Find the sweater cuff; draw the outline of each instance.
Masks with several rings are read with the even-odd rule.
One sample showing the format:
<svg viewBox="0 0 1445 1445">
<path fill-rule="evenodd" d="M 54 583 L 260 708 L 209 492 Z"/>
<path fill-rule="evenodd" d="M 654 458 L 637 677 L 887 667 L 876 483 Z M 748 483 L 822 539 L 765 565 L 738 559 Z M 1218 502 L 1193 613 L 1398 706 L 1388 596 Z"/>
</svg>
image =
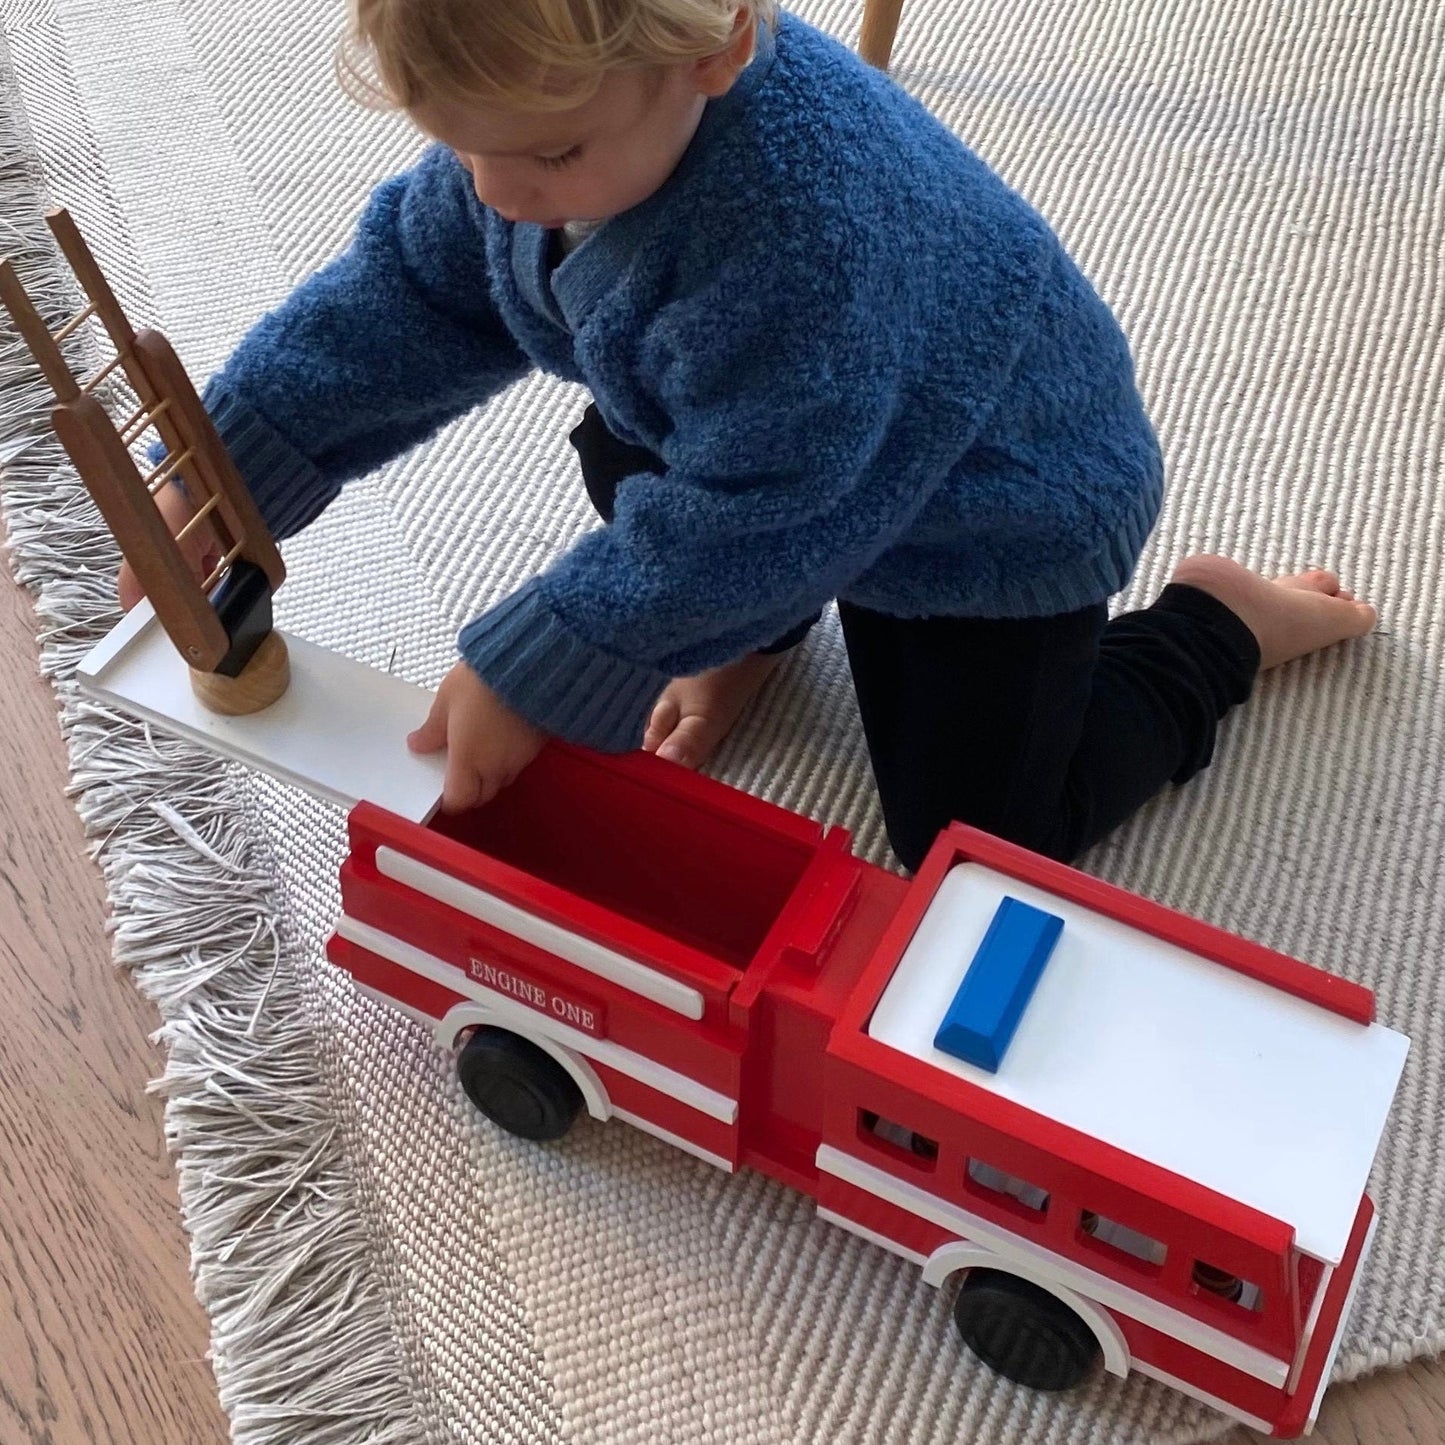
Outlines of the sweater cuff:
<svg viewBox="0 0 1445 1445">
<path fill-rule="evenodd" d="M 302 530 L 337 496 L 340 487 L 327 483 L 310 459 L 298 451 L 244 400 L 216 377 L 206 387 L 202 401 L 271 533 L 279 540 Z"/>
<path fill-rule="evenodd" d="M 612 656 L 577 637 L 554 613 L 542 595 L 540 579 L 533 579 L 510 597 L 463 628 L 458 639 L 462 656 L 503 702 L 546 733 L 602 751 L 623 752 L 639 748 L 651 706 L 671 678 L 669 673 Z"/>
</svg>

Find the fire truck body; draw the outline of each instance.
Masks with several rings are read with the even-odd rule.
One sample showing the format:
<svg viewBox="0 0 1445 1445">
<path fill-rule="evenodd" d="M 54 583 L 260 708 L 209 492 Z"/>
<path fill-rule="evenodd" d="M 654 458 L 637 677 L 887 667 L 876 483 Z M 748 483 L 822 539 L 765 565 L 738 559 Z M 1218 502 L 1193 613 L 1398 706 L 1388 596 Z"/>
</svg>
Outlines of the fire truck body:
<svg viewBox="0 0 1445 1445">
<path fill-rule="evenodd" d="M 820 1215 L 916 1262 L 930 1284 L 957 1286 L 953 1311 L 963 1337 L 986 1361 L 1022 1382 L 1056 1389 L 1082 1378 L 1098 1361 L 1115 1374 L 1141 1370 L 1281 1438 L 1306 1431 L 1317 1410 L 1373 1225 L 1365 1183 L 1403 1063 L 1406 1040 L 1375 1023 L 1369 992 L 969 829 L 948 829 L 911 883 L 853 857 L 847 836 L 649 756 L 607 757 L 555 743 L 486 809 L 439 815 L 440 761 L 406 757 L 403 733 L 424 715 L 428 693 L 291 638 L 293 686 L 276 707 L 246 718 L 216 718 L 197 709 L 175 653 L 139 608 L 81 666 L 87 690 L 165 727 L 350 806 L 341 917 L 327 951 L 363 990 L 423 1021 L 457 1057 L 463 1085 L 484 1113 L 531 1138 L 558 1137 L 579 1110 L 629 1122 L 724 1169 L 752 1167 L 815 1197 Z M 1062 928 L 994 1072 L 939 1049 L 938 1032 L 1005 898 L 1057 919 Z"/>
<path fill-rule="evenodd" d="M 431 1022 L 449 1047 L 479 1024 L 540 1044 L 570 1074 L 593 1116 L 627 1120 L 725 1169 L 751 1166 L 815 1197 L 822 1215 L 918 1262 L 932 1284 L 984 1269 L 1032 1281 L 1084 1321 L 1108 1369 L 1142 1369 L 1261 1428 L 1297 1434 L 1310 1423 L 1372 1216 L 1363 1188 L 1404 1058 L 1404 1038 L 1371 1022 L 1368 993 L 960 827 L 946 834 L 911 885 L 852 857 L 846 836 L 646 757 L 616 759 L 553 745 L 499 801 L 481 812 L 414 825 L 364 804 L 354 811 L 334 958 L 364 986 Z M 932 1038 L 999 902 L 1011 896 L 1063 919 L 1063 930 L 997 1074 L 940 1052 Z"/>
</svg>

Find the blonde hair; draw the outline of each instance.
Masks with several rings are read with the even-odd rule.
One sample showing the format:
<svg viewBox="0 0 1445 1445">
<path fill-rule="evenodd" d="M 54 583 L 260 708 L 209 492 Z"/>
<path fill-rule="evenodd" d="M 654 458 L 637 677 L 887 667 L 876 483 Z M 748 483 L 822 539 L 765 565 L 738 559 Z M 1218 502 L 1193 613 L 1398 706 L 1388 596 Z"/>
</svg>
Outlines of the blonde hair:
<svg viewBox="0 0 1445 1445">
<path fill-rule="evenodd" d="M 775 25 L 779 0 L 352 0 L 351 22 L 337 54 L 337 71 L 349 95 L 373 109 L 405 109 L 423 100 L 486 104 L 508 109 L 540 111 L 568 110 L 589 100 L 607 71 L 703 59 L 724 49 L 732 37 L 739 12 L 748 13 L 757 24 Z"/>
</svg>

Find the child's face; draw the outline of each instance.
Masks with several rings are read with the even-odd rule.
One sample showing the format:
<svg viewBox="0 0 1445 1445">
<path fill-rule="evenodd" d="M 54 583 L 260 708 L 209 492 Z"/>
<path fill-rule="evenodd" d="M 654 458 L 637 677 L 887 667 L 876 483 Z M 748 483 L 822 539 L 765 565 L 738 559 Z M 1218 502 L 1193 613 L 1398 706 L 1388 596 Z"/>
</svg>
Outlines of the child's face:
<svg viewBox="0 0 1445 1445">
<path fill-rule="evenodd" d="M 666 182 L 692 139 L 707 100 L 728 90 L 751 53 L 751 26 L 747 35 L 727 51 L 703 61 L 607 73 L 597 93 L 586 104 L 558 113 L 513 113 L 473 104 L 420 102 L 409 110 L 419 128 L 454 150 L 470 172 L 478 199 L 508 220 L 560 227 L 564 222 L 608 219 L 644 201 Z"/>
</svg>

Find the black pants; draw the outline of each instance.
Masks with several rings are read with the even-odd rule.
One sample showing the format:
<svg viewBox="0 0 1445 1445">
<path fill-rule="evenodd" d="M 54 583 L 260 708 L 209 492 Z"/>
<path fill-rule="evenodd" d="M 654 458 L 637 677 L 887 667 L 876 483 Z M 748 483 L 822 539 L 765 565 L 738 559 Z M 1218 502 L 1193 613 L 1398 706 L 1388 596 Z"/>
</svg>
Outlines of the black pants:
<svg viewBox="0 0 1445 1445">
<path fill-rule="evenodd" d="M 1260 661 L 1256 638 L 1234 612 L 1201 590 L 1173 583 L 1151 607 L 1109 620 L 1104 603 L 1059 616 L 1014 620 L 956 617 L 898 618 L 839 601 L 838 607 L 865 734 L 891 845 L 905 866 L 916 870 L 940 828 L 957 819 L 1058 859 L 1071 859 L 1119 824 L 1168 782 L 1183 783 L 1212 757 L 1217 723 L 1230 707 L 1247 699 Z M 604 520 L 611 520 L 615 490 L 622 478 L 639 471 L 666 472 L 660 458 L 614 437 L 592 406 L 573 435 L 590 498 Z M 778 651 L 799 641 L 818 617 L 806 618 L 765 651 Z"/>
</svg>

